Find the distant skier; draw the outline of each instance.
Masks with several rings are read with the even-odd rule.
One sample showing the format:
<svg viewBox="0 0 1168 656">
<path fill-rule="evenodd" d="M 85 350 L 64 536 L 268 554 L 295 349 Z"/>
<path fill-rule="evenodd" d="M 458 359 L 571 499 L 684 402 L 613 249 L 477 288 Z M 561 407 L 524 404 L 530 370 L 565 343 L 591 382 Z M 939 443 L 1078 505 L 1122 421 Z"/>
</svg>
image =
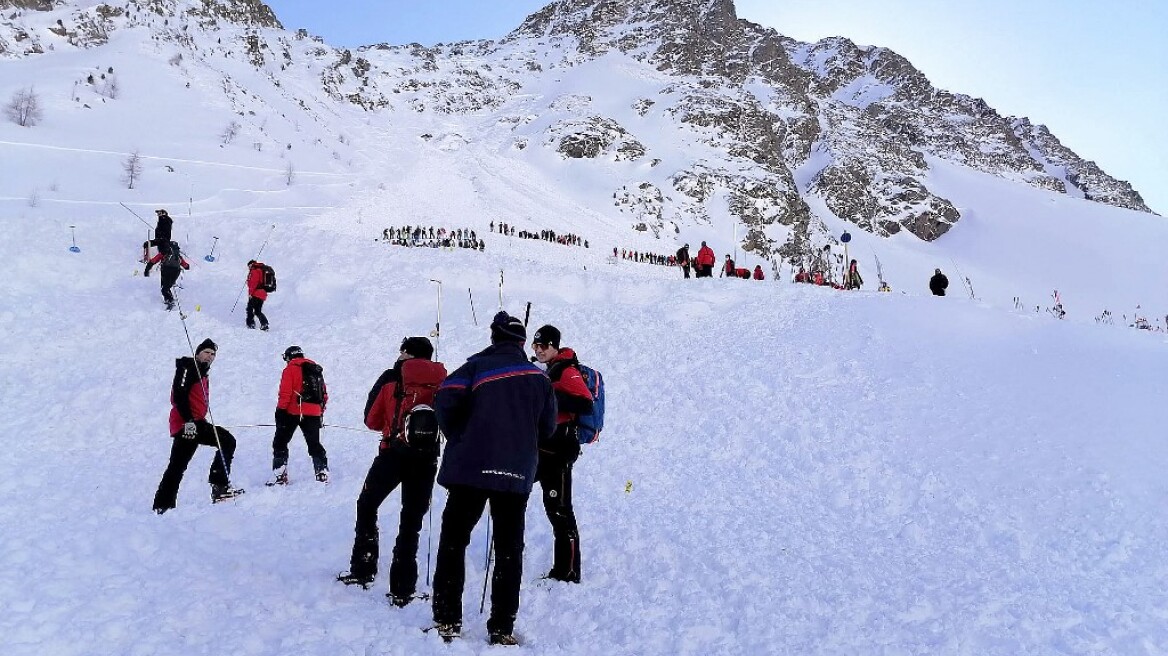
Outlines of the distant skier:
<svg viewBox="0 0 1168 656">
<path fill-rule="evenodd" d="M 690 266 L 691 264 L 688 244 L 684 244 L 676 253 L 676 261 L 678 265 L 682 267 L 685 279 L 690 278 Z"/>
<path fill-rule="evenodd" d="M 208 421 L 209 409 L 209 371 L 217 352 L 217 345 L 208 338 L 199 343 L 194 357 L 183 357 L 176 359 L 176 369 L 171 391 L 171 408 L 169 420 L 170 433 L 173 439 L 168 465 L 159 484 L 153 503 L 153 511 L 160 515 L 176 506 L 176 499 L 183 475 L 199 444 L 214 447 L 216 452 L 211 464 L 208 479 L 211 486 L 211 500 L 215 502 L 243 494 L 243 490 L 231 486 L 229 476 L 236 443 L 234 436 L 224 428 L 214 426 Z"/>
<path fill-rule="evenodd" d="M 268 292 L 264 286 L 264 264 L 255 260 L 249 260 L 248 264 L 249 272 L 247 280 L 247 286 L 249 298 L 246 310 L 246 326 L 250 329 L 256 328 L 256 319 L 259 319 L 261 330 L 265 331 L 269 330 L 269 324 L 267 318 L 262 311 L 263 305 L 267 297 Z"/>
<path fill-rule="evenodd" d="M 438 467 L 439 443 L 437 420 L 432 407 L 434 396 L 447 373 L 443 363 L 431 361 L 435 349 L 427 337 L 407 337 L 402 341 L 394 367 L 383 372 L 369 392 L 365 412 L 365 426 L 382 433 L 379 450 L 369 469 L 356 504 L 355 536 L 350 561 L 350 570 L 336 577 L 344 584 L 368 586 L 376 577 L 379 561 L 378 509 L 400 483 L 402 506 L 390 570 L 389 592 L 394 604 L 402 608 L 414 598 L 418 576 L 417 557 L 419 535 L 425 515 L 429 508 Z"/>
<path fill-rule="evenodd" d="M 949 282 L 947 277 L 942 273 L 941 269 L 937 268 L 934 275 L 929 279 L 929 287 L 934 296 L 945 296 Z"/>
<path fill-rule="evenodd" d="M 578 434 L 579 415 L 592 413 L 594 400 L 579 370 L 579 362 L 573 350 L 565 347 L 561 349 L 561 331 L 552 325 L 544 325 L 533 335 L 532 348 L 536 359 L 547 366 L 547 374 L 551 380 L 557 406 L 556 429 L 551 438 L 541 445 L 536 477 L 543 490 L 543 505 L 554 534 L 553 565 L 545 578 L 578 584 L 581 579 L 581 554 L 578 528 L 572 504 L 572 469 L 581 452 Z"/>
<path fill-rule="evenodd" d="M 848 270 L 845 279 L 845 289 L 851 290 L 854 289 L 859 289 L 863 286 L 863 281 L 858 271 L 858 265 L 857 260 L 852 259 L 849 264 Z"/>
<path fill-rule="evenodd" d="M 328 400 L 328 394 L 321 366 L 306 357 L 300 346 L 289 346 L 282 356 L 286 364 L 281 376 L 275 413 L 275 431 L 272 444 L 273 454 L 273 476 L 268 485 L 286 485 L 288 481 L 287 465 L 289 457 L 289 444 L 297 428 L 301 430 L 313 464 L 316 481 L 328 483 L 328 466 L 327 453 L 320 440 L 320 432 L 323 422 L 323 416 Z"/>
<path fill-rule="evenodd" d="M 143 277 L 149 277 L 152 267 L 156 264 L 160 264 L 160 279 L 161 293 L 167 310 L 173 310 L 175 306 L 175 299 L 171 290 L 178 280 L 182 271 L 191 269 L 189 263 L 182 254 L 178 243 L 172 241 L 164 248 L 160 248 L 159 253 L 150 259 L 147 263 L 143 273 Z"/>
</svg>

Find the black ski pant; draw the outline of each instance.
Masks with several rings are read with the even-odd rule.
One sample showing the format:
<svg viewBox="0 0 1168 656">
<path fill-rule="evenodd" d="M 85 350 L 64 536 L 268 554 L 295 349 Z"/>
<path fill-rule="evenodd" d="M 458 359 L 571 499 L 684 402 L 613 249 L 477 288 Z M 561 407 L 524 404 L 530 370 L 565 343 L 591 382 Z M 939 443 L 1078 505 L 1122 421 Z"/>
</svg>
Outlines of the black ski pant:
<svg viewBox="0 0 1168 656">
<path fill-rule="evenodd" d="M 269 325 L 266 317 L 262 311 L 264 300 L 250 295 L 246 309 L 246 325 L 250 328 L 255 328 L 255 321 L 258 317 L 261 327 L 265 328 Z"/>
<path fill-rule="evenodd" d="M 322 416 L 304 416 L 292 414 L 278 409 L 275 415 L 275 432 L 272 445 L 273 453 L 273 470 L 286 466 L 289 458 L 289 445 L 297 428 L 303 433 L 309 454 L 312 459 L 315 473 L 328 468 L 327 453 L 320 440 L 320 432 L 322 424 Z"/>
<path fill-rule="evenodd" d="M 417 559 L 419 536 L 425 515 L 429 509 L 438 466 L 436 454 L 421 453 L 404 444 L 395 444 L 379 451 L 367 474 L 356 505 L 355 538 L 350 563 L 350 572 L 355 575 L 375 576 L 378 568 L 379 552 L 379 533 L 377 522 L 379 507 L 400 483 L 402 505 L 390 573 L 389 591 L 395 597 L 411 597 L 416 590 L 418 572 Z"/>
<path fill-rule="evenodd" d="M 168 306 L 173 304 L 175 299 L 171 290 L 176 283 L 181 273 L 180 267 L 167 267 L 165 266 L 160 268 L 160 275 L 161 293 L 164 300 Z"/>
<path fill-rule="evenodd" d="M 501 492 L 464 486 L 450 486 L 443 516 L 435 572 L 433 596 L 433 618 L 436 624 L 451 623 L 462 624 L 462 599 L 465 582 L 465 554 L 471 534 L 489 500 L 495 565 L 491 581 L 491 610 L 487 625 L 488 632 L 512 634 L 520 602 L 525 513 L 529 494 Z"/>
<path fill-rule="evenodd" d="M 210 466 L 208 481 L 211 485 L 229 485 L 229 475 L 236 446 L 236 439 L 229 431 L 221 427 L 216 427 L 204 420 L 195 421 L 198 431 L 195 439 L 183 438 L 181 431 L 173 437 L 169 462 L 157 490 L 154 501 L 154 509 L 170 509 L 176 507 L 176 498 L 182 478 L 189 463 L 200 444 L 217 449 Z"/>
<path fill-rule="evenodd" d="M 683 272 L 686 279 L 690 278 L 690 266 L 687 264 L 683 265 L 682 266 Z"/>
<path fill-rule="evenodd" d="M 544 510 L 552 527 L 554 537 L 553 564 L 547 577 L 563 581 L 580 582 L 581 576 L 581 559 L 578 528 L 572 504 L 572 476 L 573 462 L 562 457 L 549 455 L 541 451 L 537 470 L 536 479 L 541 485 Z"/>
</svg>

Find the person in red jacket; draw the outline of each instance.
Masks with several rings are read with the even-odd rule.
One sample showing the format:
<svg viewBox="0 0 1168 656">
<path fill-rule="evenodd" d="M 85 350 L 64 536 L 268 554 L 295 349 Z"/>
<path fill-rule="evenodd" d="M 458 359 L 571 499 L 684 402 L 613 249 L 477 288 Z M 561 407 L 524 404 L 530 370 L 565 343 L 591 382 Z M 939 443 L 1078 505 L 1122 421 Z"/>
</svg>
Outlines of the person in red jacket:
<svg viewBox="0 0 1168 656">
<path fill-rule="evenodd" d="M 281 376 L 275 413 L 275 432 L 272 443 L 273 457 L 273 477 L 266 485 L 286 485 L 288 481 L 287 465 L 289 456 L 289 444 L 298 427 L 303 433 L 309 454 L 312 459 L 316 480 L 324 483 L 328 482 L 328 468 L 327 453 L 320 440 L 320 432 L 323 422 L 323 415 L 328 399 L 327 387 L 324 381 L 322 368 L 315 362 L 306 358 L 300 346 L 290 346 L 284 351 L 283 360 L 287 363 Z"/>
<path fill-rule="evenodd" d="M 172 385 L 169 423 L 170 433 L 173 440 L 169 461 L 154 497 L 153 508 L 155 513 L 162 514 L 175 507 L 177 494 L 185 471 L 199 444 L 210 446 L 217 450 L 211 464 L 208 479 L 211 486 L 211 499 L 215 502 L 243 494 L 243 489 L 234 488 L 230 483 L 229 476 L 236 443 L 234 436 L 224 428 L 215 426 L 208 421 L 209 399 L 209 371 L 217 352 L 217 345 L 208 338 L 199 344 L 193 357 L 176 358 L 176 370 Z"/>
<path fill-rule="evenodd" d="M 255 260 L 248 261 L 249 274 L 247 280 L 247 286 L 249 298 L 246 310 L 246 326 L 253 330 L 256 326 L 255 319 L 259 319 L 261 330 L 265 331 L 269 330 L 269 322 L 261 310 L 268 293 L 263 287 L 264 271 L 264 264 Z"/>
<path fill-rule="evenodd" d="M 369 393 L 364 414 L 366 427 L 381 433 L 380 448 L 366 476 L 356 507 L 355 537 L 350 560 L 350 570 L 336 577 L 342 584 L 368 587 L 377 576 L 379 556 L 379 533 L 377 522 L 379 507 L 400 483 L 402 505 L 390 573 L 389 591 L 394 604 L 402 608 L 414 598 L 417 582 L 417 550 L 423 519 L 429 508 L 438 467 L 439 448 L 436 419 L 432 407 L 434 395 L 447 374 L 443 363 L 431 361 L 435 350 L 429 339 L 422 337 L 407 337 L 402 341 L 395 365 L 381 375 Z"/>
<path fill-rule="evenodd" d="M 561 348 L 561 331 L 552 325 L 545 325 L 534 334 L 532 344 L 536 359 L 547 366 L 547 370 L 557 402 L 556 430 L 545 445 L 541 445 L 536 477 L 542 488 L 544 509 L 554 531 L 553 566 L 545 578 L 578 584 L 581 579 L 581 555 L 578 527 L 572 504 L 572 469 L 581 452 L 577 432 L 579 415 L 592 412 L 594 400 L 578 368 L 579 362 L 573 350 L 566 347 Z"/>
<path fill-rule="evenodd" d="M 716 257 L 712 249 L 703 241 L 699 250 L 698 255 L 695 261 L 696 277 L 712 277 L 712 272 L 713 268 L 716 263 Z"/>
<path fill-rule="evenodd" d="M 736 270 L 735 262 L 731 258 L 730 254 L 727 253 L 725 263 L 723 269 L 723 273 L 727 279 L 735 277 L 735 268 Z"/>
<path fill-rule="evenodd" d="M 794 282 L 799 283 L 811 283 L 810 276 L 802 265 L 794 278 Z"/>
<path fill-rule="evenodd" d="M 753 273 L 753 280 L 764 280 L 765 276 L 760 264 L 755 266 Z"/>
</svg>

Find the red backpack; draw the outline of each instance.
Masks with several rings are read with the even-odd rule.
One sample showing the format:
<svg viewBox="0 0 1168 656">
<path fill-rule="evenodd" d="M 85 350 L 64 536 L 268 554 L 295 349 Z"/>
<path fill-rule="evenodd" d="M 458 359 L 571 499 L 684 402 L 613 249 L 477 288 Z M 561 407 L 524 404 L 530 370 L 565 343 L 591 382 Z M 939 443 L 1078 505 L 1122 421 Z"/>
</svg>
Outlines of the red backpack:
<svg viewBox="0 0 1168 656">
<path fill-rule="evenodd" d="M 432 452 L 437 455 L 440 438 L 436 414 L 432 406 L 436 392 L 447 373 L 443 364 L 420 358 L 403 361 L 401 368 L 402 381 L 395 388 L 390 435 L 386 438 L 396 438 L 417 449 Z"/>
</svg>

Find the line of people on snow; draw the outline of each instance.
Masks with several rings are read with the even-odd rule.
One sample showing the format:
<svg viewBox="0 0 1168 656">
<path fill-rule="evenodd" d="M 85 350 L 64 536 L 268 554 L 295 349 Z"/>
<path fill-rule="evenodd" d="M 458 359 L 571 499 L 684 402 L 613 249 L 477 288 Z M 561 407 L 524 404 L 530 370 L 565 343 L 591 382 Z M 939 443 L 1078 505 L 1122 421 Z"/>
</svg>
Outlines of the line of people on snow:
<svg viewBox="0 0 1168 656">
<path fill-rule="evenodd" d="M 583 443 L 595 440 L 600 427 L 585 431 L 581 419 L 603 409 L 603 389 L 598 374 L 582 366 L 573 350 L 561 344 L 561 330 L 546 324 L 532 335 L 530 362 L 523 349 L 528 336 L 523 321 L 499 311 L 490 324 L 490 345 L 450 374 L 434 357 L 434 347 L 427 337 L 404 337 L 393 365 L 379 376 L 367 395 L 363 422 L 381 438 L 358 498 L 349 570 L 336 578 L 344 584 L 368 587 L 378 574 L 380 537 L 377 522 L 379 508 L 392 491 L 401 485 L 401 507 L 389 574 L 389 597 L 400 608 L 417 598 L 419 534 L 436 482 L 448 491 L 442 516 L 432 597 L 433 628 L 448 643 L 461 634 L 466 550 L 473 528 L 489 504 L 495 560 L 488 631 L 490 644 L 515 645 L 514 627 L 520 604 L 526 507 L 535 482 L 541 485 L 544 510 L 553 530 L 553 562 L 546 579 L 574 583 L 582 581 L 580 535 L 572 503 L 572 472 Z M 176 359 L 168 430 L 172 439 L 170 457 L 154 498 L 154 511 L 160 515 L 174 508 L 183 474 L 200 444 L 216 449 L 208 474 L 212 503 L 234 498 L 245 492 L 229 481 L 238 441 L 227 429 L 210 423 L 210 374 L 219 346 L 207 338 L 189 356 Z M 298 428 L 304 436 L 317 481 L 329 482 L 327 453 L 319 438 L 329 398 L 321 366 L 308 358 L 299 346 L 290 346 L 283 352 L 284 363 L 276 403 L 270 487 L 288 484 L 289 443 Z"/>
<path fill-rule="evenodd" d="M 645 263 L 664 266 L 674 266 L 676 262 L 675 256 L 650 253 L 628 249 L 619 249 L 613 246 L 613 258 L 628 260 L 639 263 Z"/>
<path fill-rule="evenodd" d="M 589 242 L 581 237 L 572 233 L 564 234 L 559 234 L 551 230 L 542 230 L 535 232 L 524 230 L 516 231 L 516 227 L 501 223 L 498 225 L 500 234 L 524 239 L 541 240 L 562 245 L 590 248 Z M 489 225 L 491 231 L 495 232 L 496 224 L 492 220 Z"/>
<path fill-rule="evenodd" d="M 411 247 L 450 248 L 454 247 L 481 251 L 485 251 L 485 242 L 479 239 L 475 231 L 467 228 L 452 229 L 408 225 L 396 228 L 384 228 L 382 235 L 382 241 L 395 245 Z"/>
</svg>

